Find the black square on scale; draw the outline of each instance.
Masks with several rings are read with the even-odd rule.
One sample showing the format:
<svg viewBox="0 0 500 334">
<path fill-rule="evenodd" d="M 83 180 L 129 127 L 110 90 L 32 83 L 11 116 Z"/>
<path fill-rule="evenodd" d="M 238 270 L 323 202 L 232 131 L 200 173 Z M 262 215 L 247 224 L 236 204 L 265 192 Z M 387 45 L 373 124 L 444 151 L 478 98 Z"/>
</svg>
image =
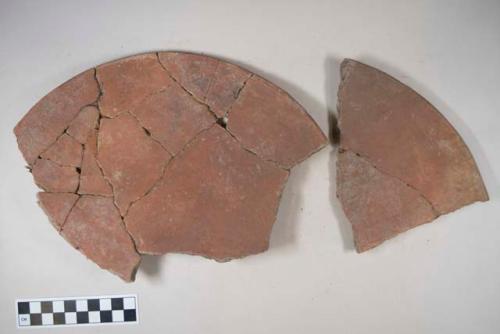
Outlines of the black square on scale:
<svg viewBox="0 0 500 334">
<path fill-rule="evenodd" d="M 76 312 L 76 301 L 74 300 L 65 300 L 64 303 L 64 308 L 65 312 Z"/>
<path fill-rule="evenodd" d="M 100 311 L 100 319 L 102 323 L 112 322 L 112 311 Z"/>
<path fill-rule="evenodd" d="M 40 313 L 35 313 L 37 314 L 30 314 L 30 324 L 33 326 L 42 325 L 42 318 Z"/>
<path fill-rule="evenodd" d="M 53 311 L 52 301 L 42 301 L 41 304 L 41 312 L 44 313 L 52 313 Z"/>
<path fill-rule="evenodd" d="M 135 309 L 131 309 L 129 310 L 124 310 L 124 321 L 127 322 L 136 321 L 136 311 Z"/>
<path fill-rule="evenodd" d="M 99 299 L 88 299 L 87 304 L 88 302 L 88 311 L 99 311 L 100 309 Z"/>
<path fill-rule="evenodd" d="M 65 323 L 65 313 L 61 312 L 57 312 L 53 314 L 54 325 L 66 324 Z"/>
<path fill-rule="evenodd" d="M 83 323 L 89 323 L 89 317 L 88 312 L 84 311 L 85 312 L 78 312 L 76 313 L 77 321 L 78 324 Z"/>
<path fill-rule="evenodd" d="M 111 301 L 112 310 L 123 310 L 123 298 L 112 298 Z"/>
<path fill-rule="evenodd" d="M 18 314 L 28 314 L 30 313 L 29 302 L 18 302 Z"/>
</svg>

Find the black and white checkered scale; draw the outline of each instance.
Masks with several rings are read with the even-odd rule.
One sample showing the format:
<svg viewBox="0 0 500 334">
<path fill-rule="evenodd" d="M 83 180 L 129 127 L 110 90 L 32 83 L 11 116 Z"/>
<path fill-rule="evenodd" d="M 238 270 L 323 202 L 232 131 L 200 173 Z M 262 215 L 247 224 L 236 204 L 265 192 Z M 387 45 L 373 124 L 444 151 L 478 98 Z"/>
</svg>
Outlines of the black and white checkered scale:
<svg viewBox="0 0 500 334">
<path fill-rule="evenodd" d="M 137 322 L 137 301 L 135 296 L 130 296 L 120 297 L 114 296 L 110 297 L 85 298 L 42 300 L 30 301 L 26 300 L 17 302 L 18 323 L 19 327 L 32 326 L 47 326 L 68 325 L 91 324 L 118 323 L 130 323 Z"/>
</svg>

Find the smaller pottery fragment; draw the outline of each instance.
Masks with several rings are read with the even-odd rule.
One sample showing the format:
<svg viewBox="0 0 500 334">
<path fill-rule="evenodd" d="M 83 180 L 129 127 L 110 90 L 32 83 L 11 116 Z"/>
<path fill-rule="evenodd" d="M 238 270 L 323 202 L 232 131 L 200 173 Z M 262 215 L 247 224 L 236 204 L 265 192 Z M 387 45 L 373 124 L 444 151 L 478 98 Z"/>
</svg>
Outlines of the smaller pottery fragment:
<svg viewBox="0 0 500 334">
<path fill-rule="evenodd" d="M 340 137 L 340 151 L 337 164 L 337 194 L 346 215 L 353 227 L 356 249 L 361 253 L 406 230 L 431 221 L 441 215 L 448 213 L 475 202 L 488 200 L 488 194 L 478 169 L 471 154 L 460 135 L 436 108 L 410 88 L 383 72 L 354 60 L 346 59 L 341 66 L 342 79 L 338 92 L 338 102 Z"/>
</svg>

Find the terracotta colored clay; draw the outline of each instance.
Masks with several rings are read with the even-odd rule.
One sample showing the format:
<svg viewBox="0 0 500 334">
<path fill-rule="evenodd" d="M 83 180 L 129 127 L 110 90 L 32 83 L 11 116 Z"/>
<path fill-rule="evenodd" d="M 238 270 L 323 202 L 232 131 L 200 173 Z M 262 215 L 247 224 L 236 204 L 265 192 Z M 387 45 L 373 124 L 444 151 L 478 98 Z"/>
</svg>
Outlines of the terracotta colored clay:
<svg viewBox="0 0 500 334">
<path fill-rule="evenodd" d="M 311 148 L 320 149 L 326 138 L 313 121 L 303 121 L 311 118 L 301 106 L 286 93 L 272 84 L 257 76 L 252 76 L 247 82 L 238 99 L 233 105 L 228 115 L 227 129 L 240 141 L 243 146 L 266 160 L 272 161 L 288 169 L 303 160 L 311 154 Z"/>
<path fill-rule="evenodd" d="M 207 104 L 213 113 L 219 117 L 224 117 L 238 97 L 246 82 L 253 74 L 236 65 L 212 58 L 194 54 L 166 52 L 167 53 L 159 53 L 159 60 L 164 67 L 174 79 L 178 82 L 191 94 L 198 100 Z"/>
<path fill-rule="evenodd" d="M 219 61 L 217 59 L 196 54 L 173 52 L 162 52 L 158 54 L 160 63 L 177 82 L 200 101 L 204 101 L 208 92 L 212 79 L 213 79 L 218 66 Z"/>
<path fill-rule="evenodd" d="M 211 109 L 217 116 L 222 117 L 226 116 L 234 103 L 238 98 L 247 81 L 253 76 L 253 74 L 241 68 L 229 63 L 222 62 L 220 61 L 207 93 L 205 101 L 211 108 Z"/>
<path fill-rule="evenodd" d="M 41 154 L 41 158 L 44 159 L 49 160 L 63 166 L 67 166 L 80 167 L 82 159 L 83 149 L 81 144 L 75 139 L 67 134 L 62 134 L 51 147 Z"/>
<path fill-rule="evenodd" d="M 131 112 L 137 119 L 144 128 L 148 130 L 152 137 L 162 145 L 166 150 L 172 154 L 176 154 L 195 136 L 200 132 L 215 123 L 216 119 L 212 113 L 208 110 L 207 106 L 196 101 L 184 90 L 171 80 L 167 90 L 161 91 L 152 95 L 144 100 L 135 108 Z"/>
<path fill-rule="evenodd" d="M 93 130 L 97 128 L 99 116 L 99 110 L 94 106 L 87 106 L 82 109 L 71 123 L 66 131 L 68 135 L 72 137 L 82 144 L 85 144 L 87 137 L 91 134 Z"/>
<path fill-rule="evenodd" d="M 97 81 L 95 79 L 95 70 L 91 69 L 80 74 L 60 86 L 41 99 L 22 119 L 16 126 L 14 130 L 17 138 L 19 148 L 28 164 L 32 165 L 42 152 L 49 148 L 64 131 L 78 114 L 82 108 L 95 102 L 99 95 L 99 89 Z"/>
<path fill-rule="evenodd" d="M 258 253 L 268 249 L 269 237 L 275 218 L 282 190 L 289 172 L 271 163 L 264 161 L 248 151 L 242 149 L 239 143 L 219 125 L 215 125 L 198 136 L 167 166 L 162 181 L 158 183 L 154 190 L 132 206 L 125 220 L 128 229 L 136 242 L 137 248 L 141 253 L 158 254 L 177 252 L 201 255 L 221 261 Z"/>
<path fill-rule="evenodd" d="M 111 198 L 104 197 L 83 195 L 76 203 L 66 219 L 66 223 L 62 226 L 61 231 L 62 236 L 76 248 L 83 252 L 87 257 L 99 265 L 101 268 L 109 270 L 126 281 L 133 281 L 135 274 L 140 262 L 140 255 L 136 252 L 134 244 L 130 236 L 127 232 L 118 211 Z"/>
<path fill-rule="evenodd" d="M 165 74 L 157 58 L 157 54 L 145 54 L 127 58 L 101 65 L 96 69 L 96 77 L 100 85 L 103 94 L 99 100 L 99 109 L 102 115 L 108 117 L 114 117 L 121 113 L 129 111 L 146 98 L 158 91 L 166 89 L 170 82 L 170 78 Z"/>
<path fill-rule="evenodd" d="M 381 172 L 365 159 L 349 151 L 340 151 L 337 162 L 338 174 L 337 191 L 341 200 L 344 210 L 352 225 L 356 248 L 360 252 L 365 251 L 398 234 L 421 224 L 429 222 L 436 218 L 437 214 L 427 200 L 417 191 L 398 179 Z"/>
<path fill-rule="evenodd" d="M 40 192 L 38 195 L 39 204 L 47 215 L 50 221 L 59 232 L 66 220 L 66 218 L 76 202 L 79 197 L 77 194 L 71 193 L 59 193 Z"/>
<path fill-rule="evenodd" d="M 472 156 L 458 133 L 436 108 L 411 89 L 383 72 L 353 60 L 345 60 L 341 67 L 342 80 L 338 94 L 340 138 L 340 151 L 337 168 L 338 182 L 337 193 L 347 217 L 352 222 L 356 247 L 359 252 L 365 251 L 402 232 L 418 225 L 431 221 L 437 217 L 474 202 L 488 200 L 487 192 Z"/>
<path fill-rule="evenodd" d="M 130 204 L 144 196 L 162 176 L 164 168 L 172 156 L 147 134 L 134 117 L 128 114 L 122 114 L 112 119 L 105 119 L 101 121 L 98 139 L 98 147 L 97 160 L 103 171 L 105 177 L 112 186 L 115 202 L 122 216 L 125 216 Z"/>
<path fill-rule="evenodd" d="M 302 107 L 282 90 L 240 67 L 211 57 L 177 52 L 162 52 L 138 55 L 101 65 L 72 79 L 49 94 L 30 111 L 15 128 L 19 146 L 32 170 L 35 181 L 46 192 L 38 194 L 40 203 L 54 225 L 71 244 L 100 266 L 111 271 L 127 281 L 133 280 L 140 258 L 139 253 L 156 254 L 179 252 L 199 255 L 223 261 L 258 253 L 267 249 L 281 194 L 291 167 L 325 145 L 326 138 Z"/>
<path fill-rule="evenodd" d="M 42 189 L 48 192 L 74 192 L 77 190 L 79 182 L 79 175 L 76 167 L 62 166 L 50 160 L 41 159 L 37 159 L 32 167 L 32 173 L 36 184 Z"/>
<path fill-rule="evenodd" d="M 97 151 L 97 131 L 93 130 L 88 136 L 84 146 L 84 150 L 82 163 L 80 177 L 80 184 L 78 190 L 78 194 L 85 194 L 107 196 L 112 196 L 113 194 L 111 186 L 105 179 L 101 169 L 98 164 L 96 159 Z"/>
</svg>

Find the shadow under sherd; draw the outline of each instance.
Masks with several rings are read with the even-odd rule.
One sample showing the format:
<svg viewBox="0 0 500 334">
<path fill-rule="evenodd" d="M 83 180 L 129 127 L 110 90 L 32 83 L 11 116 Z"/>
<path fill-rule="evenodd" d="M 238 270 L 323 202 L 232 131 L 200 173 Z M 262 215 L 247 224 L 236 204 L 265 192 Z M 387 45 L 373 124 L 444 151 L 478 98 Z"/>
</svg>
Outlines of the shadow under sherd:
<svg viewBox="0 0 500 334">
<path fill-rule="evenodd" d="M 139 271 L 143 272 L 146 276 L 153 278 L 155 278 L 160 277 L 161 273 L 162 260 L 164 260 L 164 256 L 146 255 L 142 255 L 141 262 L 139 267 Z"/>
</svg>

